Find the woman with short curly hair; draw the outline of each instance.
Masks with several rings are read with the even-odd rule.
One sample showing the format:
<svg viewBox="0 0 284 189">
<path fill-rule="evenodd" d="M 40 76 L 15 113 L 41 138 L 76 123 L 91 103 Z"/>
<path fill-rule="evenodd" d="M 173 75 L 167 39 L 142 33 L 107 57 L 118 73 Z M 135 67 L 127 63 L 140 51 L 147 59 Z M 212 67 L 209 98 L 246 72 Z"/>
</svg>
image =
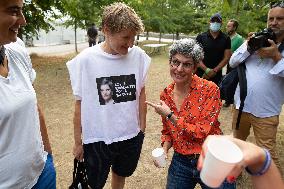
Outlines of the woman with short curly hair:
<svg viewBox="0 0 284 189">
<path fill-rule="evenodd" d="M 201 180 L 199 172 L 197 169 L 197 161 L 202 149 L 202 144 L 208 135 L 219 135 L 222 133 L 218 119 L 221 107 L 220 93 L 217 85 L 210 81 L 200 78 L 195 74 L 199 61 L 203 59 L 204 53 L 200 45 L 193 39 L 182 39 L 174 42 L 169 51 L 169 60 L 170 74 L 173 82 L 161 92 L 159 103 L 146 102 L 151 106 L 154 107 L 157 113 L 161 115 L 163 125 L 161 141 L 165 153 L 168 154 L 169 149 L 173 147 L 174 153 L 168 172 L 167 184 L 166 189 L 194 189 L 196 184 L 199 183 L 203 189 L 209 189 Z M 235 184 L 225 183 L 219 188 L 235 188 Z M 155 161 L 155 166 L 158 166 Z"/>
</svg>

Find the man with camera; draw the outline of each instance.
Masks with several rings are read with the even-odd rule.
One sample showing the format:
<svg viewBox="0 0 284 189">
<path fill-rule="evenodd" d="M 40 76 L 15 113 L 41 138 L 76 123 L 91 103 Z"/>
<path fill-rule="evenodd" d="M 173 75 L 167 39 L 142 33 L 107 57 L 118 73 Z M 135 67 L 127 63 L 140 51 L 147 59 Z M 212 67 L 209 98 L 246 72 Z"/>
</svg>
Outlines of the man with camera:
<svg viewBox="0 0 284 189">
<path fill-rule="evenodd" d="M 284 53 L 281 42 L 284 40 L 284 2 L 271 4 L 267 20 L 267 28 L 268 28 L 249 37 L 248 42 L 245 42 L 239 49 L 235 51 L 231 58 L 229 64 L 233 69 L 245 60 L 247 84 L 247 95 L 244 104 L 243 112 L 240 121 L 240 127 L 236 130 L 236 125 L 239 106 L 240 108 L 240 90 L 239 86 L 237 87 L 234 98 L 235 108 L 233 112 L 233 120 L 232 125 L 234 137 L 244 140 L 246 140 L 250 133 L 250 129 L 252 126 L 257 145 L 268 149 L 270 152 L 275 163 L 280 170 L 280 164 L 276 149 L 276 139 L 277 129 L 279 122 L 279 118 L 284 100 Z"/>
</svg>

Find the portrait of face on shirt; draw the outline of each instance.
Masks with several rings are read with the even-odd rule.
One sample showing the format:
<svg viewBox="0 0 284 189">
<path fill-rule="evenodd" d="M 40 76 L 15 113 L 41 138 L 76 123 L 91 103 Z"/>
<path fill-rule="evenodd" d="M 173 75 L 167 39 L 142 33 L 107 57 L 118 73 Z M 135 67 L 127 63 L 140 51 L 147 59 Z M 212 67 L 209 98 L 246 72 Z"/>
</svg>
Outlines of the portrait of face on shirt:
<svg viewBox="0 0 284 189">
<path fill-rule="evenodd" d="M 136 100 L 136 82 L 134 73 L 129 75 L 125 75 L 106 77 L 98 78 L 96 79 L 100 105 L 114 104 L 117 103 L 131 101 Z"/>
</svg>

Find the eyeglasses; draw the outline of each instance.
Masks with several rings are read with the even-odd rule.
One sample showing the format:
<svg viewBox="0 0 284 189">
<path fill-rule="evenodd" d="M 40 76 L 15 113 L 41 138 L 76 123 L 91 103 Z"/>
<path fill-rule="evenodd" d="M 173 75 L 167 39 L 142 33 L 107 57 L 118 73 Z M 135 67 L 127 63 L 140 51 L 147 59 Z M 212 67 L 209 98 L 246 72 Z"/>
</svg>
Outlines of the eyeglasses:
<svg viewBox="0 0 284 189">
<path fill-rule="evenodd" d="M 171 60 L 170 63 L 171 67 L 176 69 L 177 68 L 182 64 L 182 67 L 186 70 L 192 69 L 191 68 L 195 65 L 192 63 L 181 63 L 180 61 L 176 60 Z"/>
<path fill-rule="evenodd" d="M 284 2 L 282 1 L 278 2 L 271 2 L 270 5 L 270 9 L 277 7 L 279 7 L 284 8 Z"/>
</svg>

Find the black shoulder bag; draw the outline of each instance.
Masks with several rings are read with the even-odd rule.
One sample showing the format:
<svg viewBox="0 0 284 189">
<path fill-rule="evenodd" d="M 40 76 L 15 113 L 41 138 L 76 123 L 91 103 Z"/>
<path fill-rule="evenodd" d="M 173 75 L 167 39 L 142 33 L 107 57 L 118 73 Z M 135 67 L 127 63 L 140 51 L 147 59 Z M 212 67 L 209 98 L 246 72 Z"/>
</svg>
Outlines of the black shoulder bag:
<svg viewBox="0 0 284 189">
<path fill-rule="evenodd" d="M 220 92 L 221 99 L 226 101 L 227 103 L 232 104 L 234 103 L 234 96 L 237 85 L 239 81 L 238 75 L 238 71 L 237 68 L 233 68 L 230 72 L 223 77 L 219 84 Z"/>
<path fill-rule="evenodd" d="M 240 99 L 241 103 L 240 104 L 239 111 L 237 119 L 236 128 L 238 131 L 241 116 L 244 105 L 244 102 L 247 95 L 247 89 L 246 70 L 245 62 L 249 56 L 244 60 L 235 68 L 231 70 L 228 74 L 224 76 L 219 85 L 221 98 L 222 99 L 231 104 L 234 102 L 234 95 L 238 84 L 239 82 L 240 88 Z"/>
<path fill-rule="evenodd" d="M 74 164 L 73 177 L 73 181 L 71 185 L 70 184 L 69 189 L 89 189 L 87 179 L 87 175 L 85 166 L 83 160 L 82 162 L 77 160 L 78 159 L 74 158 Z"/>
</svg>

